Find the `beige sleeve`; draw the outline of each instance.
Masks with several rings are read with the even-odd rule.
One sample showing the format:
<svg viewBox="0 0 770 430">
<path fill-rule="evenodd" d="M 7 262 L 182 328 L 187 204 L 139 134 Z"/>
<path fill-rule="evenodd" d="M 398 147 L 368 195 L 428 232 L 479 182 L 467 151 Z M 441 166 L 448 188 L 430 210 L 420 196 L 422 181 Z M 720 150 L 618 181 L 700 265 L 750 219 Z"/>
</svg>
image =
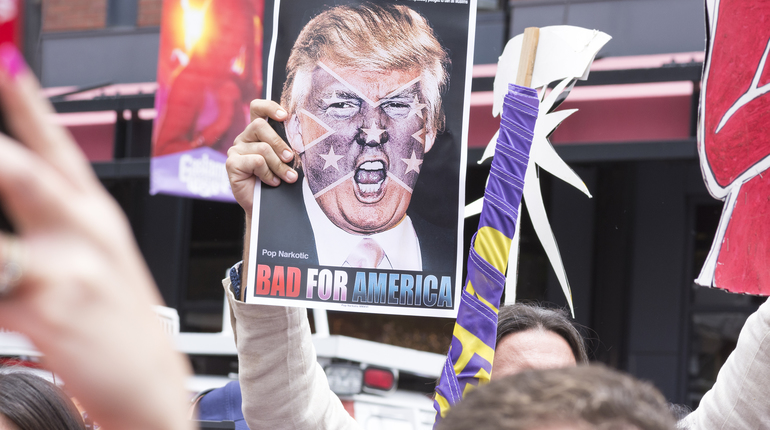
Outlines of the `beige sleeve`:
<svg viewBox="0 0 770 430">
<path fill-rule="evenodd" d="M 696 410 L 680 422 L 680 428 L 703 430 L 714 429 L 752 429 L 765 428 L 770 422 L 770 409 L 767 404 L 770 397 L 770 301 L 766 301 L 758 310 L 748 318 L 739 336 L 736 348 L 719 371 L 715 384 L 704 396 Z"/>
<path fill-rule="evenodd" d="M 351 430 L 361 428 L 344 408 L 338 397 L 330 390 L 325 373 L 317 361 L 305 308 L 294 308 L 248 304 L 235 300 L 230 288 L 230 281 L 227 277 L 223 282 L 231 308 L 231 318 L 239 359 L 239 377 L 243 400 L 242 406 L 245 419 L 251 429 L 330 429 Z"/>
</svg>

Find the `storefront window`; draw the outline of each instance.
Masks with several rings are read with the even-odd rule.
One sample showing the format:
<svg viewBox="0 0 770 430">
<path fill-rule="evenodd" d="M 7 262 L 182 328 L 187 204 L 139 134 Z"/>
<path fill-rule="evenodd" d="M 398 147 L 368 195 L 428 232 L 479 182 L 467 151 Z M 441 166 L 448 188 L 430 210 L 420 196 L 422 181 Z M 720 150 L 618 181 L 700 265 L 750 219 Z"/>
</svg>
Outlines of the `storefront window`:
<svg viewBox="0 0 770 430">
<path fill-rule="evenodd" d="M 136 26 L 138 9 L 138 0 L 108 0 L 107 5 L 107 10 L 106 23 L 108 27 L 132 27 Z"/>
</svg>

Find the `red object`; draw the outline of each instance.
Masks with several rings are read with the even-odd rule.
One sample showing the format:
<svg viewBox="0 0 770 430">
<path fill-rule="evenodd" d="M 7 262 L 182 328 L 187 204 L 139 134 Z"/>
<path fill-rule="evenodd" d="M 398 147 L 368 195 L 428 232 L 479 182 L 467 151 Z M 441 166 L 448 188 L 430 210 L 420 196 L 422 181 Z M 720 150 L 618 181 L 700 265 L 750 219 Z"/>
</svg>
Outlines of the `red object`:
<svg viewBox="0 0 770 430">
<path fill-rule="evenodd" d="M 590 74 L 586 85 L 573 88 L 567 100 L 560 106 L 559 110 L 578 108 L 577 112 L 562 123 L 550 137 L 550 141 L 555 145 L 638 142 L 684 140 L 690 138 L 690 118 L 693 84 L 687 81 L 592 86 Z M 704 52 L 677 53 L 636 56 L 610 57 L 594 61 L 591 71 L 606 71 L 636 69 L 658 68 L 673 64 L 684 64 L 703 61 Z M 493 91 L 471 93 L 471 100 L 468 144 L 469 148 L 485 148 L 499 127 L 500 119 L 492 117 Z M 491 78 L 495 76 L 498 65 L 475 65 L 473 71 L 473 78 Z"/>
<path fill-rule="evenodd" d="M 770 250 L 770 60 L 770 3 L 745 0 L 722 0 L 717 2 L 710 18 L 711 38 L 708 45 L 707 62 L 704 72 L 701 120 L 702 125 L 700 148 L 701 164 L 705 180 L 712 195 L 726 201 L 723 216 L 711 252 L 697 282 L 735 292 L 764 295 L 770 295 L 770 270 L 768 266 Z"/>
<path fill-rule="evenodd" d="M 715 286 L 737 292 L 766 295 L 770 294 L 770 173 L 762 176 L 756 176 L 741 187 L 720 251 L 715 273 Z"/>
<path fill-rule="evenodd" d="M 759 2 L 743 0 L 721 0 L 719 7 L 705 89 L 704 141 L 709 167 L 719 185 L 726 188 L 740 175 L 756 163 L 770 154 L 770 93 L 744 100 L 740 100 L 754 86 L 767 85 L 770 72 L 770 62 L 765 62 L 763 69 L 759 69 L 770 40 L 770 2 Z M 756 85 L 752 83 L 758 73 L 760 78 Z M 729 111 L 734 105 L 737 109 L 732 115 Z"/>
<path fill-rule="evenodd" d="M 356 403 L 352 400 L 341 400 L 341 402 L 345 410 L 349 413 L 351 417 L 355 418 L 355 409 L 354 404 Z"/>
<path fill-rule="evenodd" d="M 364 385 L 369 388 L 387 391 L 390 390 L 394 387 L 395 377 L 392 371 L 384 369 L 372 368 L 367 368 L 364 373 Z"/>
<path fill-rule="evenodd" d="M 0 367 L 23 367 L 35 369 L 42 369 L 42 366 L 40 364 L 24 360 L 13 358 L 0 358 Z"/>
<path fill-rule="evenodd" d="M 21 0 L 0 0 L 0 44 L 7 43 L 12 43 L 21 49 L 22 46 L 23 3 Z"/>
</svg>

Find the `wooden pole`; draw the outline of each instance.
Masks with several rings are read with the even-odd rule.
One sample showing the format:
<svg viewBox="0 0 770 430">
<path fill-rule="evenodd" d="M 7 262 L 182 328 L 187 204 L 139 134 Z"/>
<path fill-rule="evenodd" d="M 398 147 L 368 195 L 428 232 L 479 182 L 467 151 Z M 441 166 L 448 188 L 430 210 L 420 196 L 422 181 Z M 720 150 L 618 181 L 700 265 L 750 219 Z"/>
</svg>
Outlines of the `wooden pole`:
<svg viewBox="0 0 770 430">
<path fill-rule="evenodd" d="M 539 27 L 530 27 L 525 29 L 516 80 L 516 84 L 519 85 L 529 87 L 531 86 L 532 77 L 536 56 L 537 49 L 539 38 Z"/>
</svg>

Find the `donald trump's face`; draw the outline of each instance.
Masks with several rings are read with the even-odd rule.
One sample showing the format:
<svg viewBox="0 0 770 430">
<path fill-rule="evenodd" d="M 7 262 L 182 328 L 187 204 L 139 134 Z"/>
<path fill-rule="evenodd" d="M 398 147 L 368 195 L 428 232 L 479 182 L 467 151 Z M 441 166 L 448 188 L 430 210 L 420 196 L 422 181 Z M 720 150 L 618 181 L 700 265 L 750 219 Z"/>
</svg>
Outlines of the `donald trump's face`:
<svg viewBox="0 0 770 430">
<path fill-rule="evenodd" d="M 397 69 L 386 71 L 370 71 L 340 66 L 321 60 L 306 78 L 310 81 L 306 96 L 292 116 L 287 126 L 287 136 L 294 149 L 300 153 L 303 169 L 314 197 L 327 217 L 340 228 L 351 233 L 372 234 L 391 229 L 404 219 L 420 170 L 424 154 L 429 151 L 435 139 L 435 134 L 427 125 L 428 114 L 419 69 Z"/>
</svg>

